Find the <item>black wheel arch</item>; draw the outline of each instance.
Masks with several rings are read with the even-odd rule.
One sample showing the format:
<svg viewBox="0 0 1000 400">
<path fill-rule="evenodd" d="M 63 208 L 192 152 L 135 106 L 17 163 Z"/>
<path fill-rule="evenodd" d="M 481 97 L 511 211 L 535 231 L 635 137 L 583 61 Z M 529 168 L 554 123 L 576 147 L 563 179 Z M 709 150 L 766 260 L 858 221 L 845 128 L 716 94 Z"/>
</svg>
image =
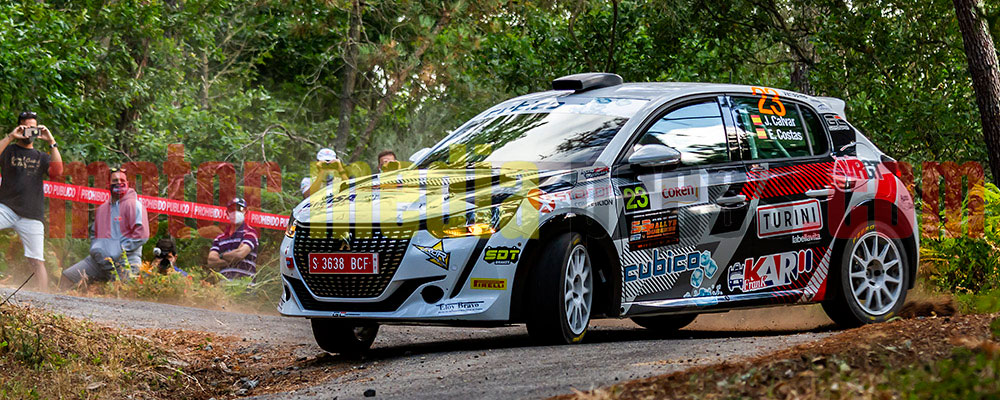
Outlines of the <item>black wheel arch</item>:
<svg viewBox="0 0 1000 400">
<path fill-rule="evenodd" d="M 570 213 L 566 213 L 554 217 L 544 222 L 538 229 L 534 238 L 528 240 L 522 252 L 522 258 L 516 270 L 511 296 L 511 312 L 510 321 L 515 322 L 524 322 L 530 304 L 525 303 L 529 271 L 536 266 L 539 254 L 546 240 L 566 232 L 577 232 L 584 236 L 595 272 L 594 287 L 595 292 L 591 316 L 603 316 L 616 317 L 620 315 L 621 290 L 621 266 L 617 251 L 609 235 L 597 221 L 585 215 Z"/>
<path fill-rule="evenodd" d="M 839 239 L 848 236 L 860 224 L 870 221 L 876 221 L 876 210 L 889 210 L 891 221 L 880 221 L 891 227 L 903 246 L 903 250 L 908 264 L 907 268 L 911 278 L 907 285 L 907 289 L 913 289 L 916 278 L 919 251 L 913 229 L 901 211 L 894 203 L 881 199 L 872 199 L 864 202 L 851 209 L 836 229 L 833 252 L 834 256 L 840 253 L 846 240 Z M 831 266 L 828 280 L 838 278 L 839 269 Z"/>
</svg>

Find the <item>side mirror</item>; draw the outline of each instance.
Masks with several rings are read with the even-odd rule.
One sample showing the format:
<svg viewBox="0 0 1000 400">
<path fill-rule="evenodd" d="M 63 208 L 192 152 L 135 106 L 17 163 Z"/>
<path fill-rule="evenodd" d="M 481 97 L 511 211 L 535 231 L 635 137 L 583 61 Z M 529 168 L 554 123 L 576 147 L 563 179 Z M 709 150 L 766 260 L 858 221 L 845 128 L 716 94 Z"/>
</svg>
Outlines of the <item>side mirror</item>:
<svg viewBox="0 0 1000 400">
<path fill-rule="evenodd" d="M 637 165 L 643 167 L 654 167 L 675 166 L 679 164 L 681 159 L 681 153 L 675 149 L 661 144 L 649 144 L 640 146 L 628 159 L 628 163 L 632 165 Z"/>
<path fill-rule="evenodd" d="M 417 162 L 430 152 L 431 148 L 425 147 L 412 154 L 408 159 L 411 162 L 415 163 Z"/>
</svg>

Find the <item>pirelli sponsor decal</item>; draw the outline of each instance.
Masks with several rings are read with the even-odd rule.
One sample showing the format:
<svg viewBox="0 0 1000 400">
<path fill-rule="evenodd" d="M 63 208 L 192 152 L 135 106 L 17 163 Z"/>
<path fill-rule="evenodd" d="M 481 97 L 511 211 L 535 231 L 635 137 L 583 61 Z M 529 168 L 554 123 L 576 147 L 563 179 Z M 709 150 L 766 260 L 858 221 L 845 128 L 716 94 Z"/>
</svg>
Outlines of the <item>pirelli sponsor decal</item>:
<svg viewBox="0 0 1000 400">
<path fill-rule="evenodd" d="M 507 279 L 496 279 L 476 278 L 471 279 L 470 289 L 487 290 L 506 290 L 507 286 Z"/>
<path fill-rule="evenodd" d="M 805 200 L 758 207 L 757 212 L 757 234 L 759 238 L 763 238 L 801 233 L 818 231 L 823 228 L 823 224 L 819 201 L 814 199 Z"/>
</svg>

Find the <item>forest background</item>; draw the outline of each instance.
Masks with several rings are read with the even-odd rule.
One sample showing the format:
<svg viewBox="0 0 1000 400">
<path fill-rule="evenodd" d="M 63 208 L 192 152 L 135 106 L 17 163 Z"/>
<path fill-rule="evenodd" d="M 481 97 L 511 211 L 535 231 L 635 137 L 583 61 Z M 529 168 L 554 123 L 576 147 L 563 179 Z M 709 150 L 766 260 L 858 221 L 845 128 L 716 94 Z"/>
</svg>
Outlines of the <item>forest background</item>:
<svg viewBox="0 0 1000 400">
<path fill-rule="evenodd" d="M 770 86 L 847 100 L 847 117 L 888 155 L 919 167 L 922 161 L 980 162 L 985 167 L 987 183 L 994 180 L 955 5 L 962 1 L 712 0 L 437 1 L 139 0 L 0 1 L 0 128 L 13 129 L 18 112 L 32 109 L 55 134 L 65 161 L 121 163 L 141 160 L 163 165 L 169 144 L 184 143 L 186 160 L 194 167 L 185 183 L 188 201 L 194 199 L 196 166 L 207 161 L 232 161 L 241 177 L 242 161 L 272 161 L 282 166 L 283 192 L 264 194 L 262 211 L 287 214 L 299 199 L 298 184 L 319 147 L 334 147 L 343 161 L 373 163 L 376 152 L 392 148 L 402 160 L 421 147 L 430 146 L 473 115 L 505 98 L 548 89 L 554 77 L 588 71 L 615 72 L 628 81 L 699 81 Z M 49 266 L 56 272 L 86 254 L 86 239 L 49 239 Z M 203 262 L 209 240 L 196 238 L 180 244 L 183 265 Z M 1000 7 L 994 3 L 974 8 L 993 38 L 1000 37 Z M 12 231 L 0 231 L 0 271 L 21 254 Z M 272 231 L 260 253 L 274 252 L 281 233 Z M 276 265 L 276 257 L 266 256 L 263 263 Z M 143 194 L 165 196 L 164 178 L 159 193 Z M 167 233 L 162 220 L 157 235 Z"/>
</svg>

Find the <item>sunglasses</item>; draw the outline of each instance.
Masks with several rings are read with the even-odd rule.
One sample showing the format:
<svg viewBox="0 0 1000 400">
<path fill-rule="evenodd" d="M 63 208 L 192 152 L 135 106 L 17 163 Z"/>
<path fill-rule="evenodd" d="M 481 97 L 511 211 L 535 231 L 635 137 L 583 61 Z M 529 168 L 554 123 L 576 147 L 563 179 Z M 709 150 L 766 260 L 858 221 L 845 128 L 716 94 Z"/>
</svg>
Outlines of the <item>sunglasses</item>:
<svg viewBox="0 0 1000 400">
<path fill-rule="evenodd" d="M 18 118 L 18 122 L 19 124 L 26 120 L 31 119 L 37 119 L 37 115 L 35 112 L 29 111 L 25 111 L 21 113 L 20 113 Z"/>
</svg>

